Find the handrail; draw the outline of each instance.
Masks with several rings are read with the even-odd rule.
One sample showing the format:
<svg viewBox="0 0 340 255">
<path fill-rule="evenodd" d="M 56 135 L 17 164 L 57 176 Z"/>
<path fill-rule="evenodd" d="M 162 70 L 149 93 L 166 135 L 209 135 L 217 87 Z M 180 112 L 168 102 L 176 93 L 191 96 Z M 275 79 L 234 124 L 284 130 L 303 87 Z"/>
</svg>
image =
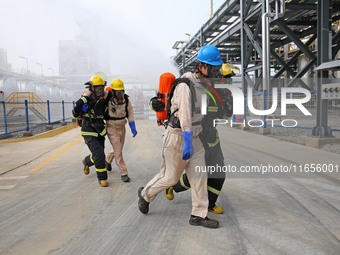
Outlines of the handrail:
<svg viewBox="0 0 340 255">
<path fill-rule="evenodd" d="M 6 114 L 13 109 L 24 109 L 26 105 L 22 104 L 27 100 L 28 104 L 28 108 L 29 108 L 37 110 L 40 114 L 46 118 L 46 109 L 43 104 L 44 102 L 40 97 L 33 92 L 13 92 L 4 100 L 7 102 L 14 103 L 14 104 L 10 104 L 8 108 L 6 110 Z M 19 104 L 15 104 L 16 103 L 21 103 Z"/>
<path fill-rule="evenodd" d="M 50 103 L 48 100 L 44 102 L 38 102 L 40 98 L 36 98 L 32 93 L 31 95 L 27 94 L 27 99 L 22 103 L 24 92 L 19 94 L 13 95 L 7 98 L 12 100 L 12 102 L 0 101 L 0 114 L 3 114 L 3 118 L 0 118 L 0 140 L 4 135 L 6 136 L 12 133 L 15 133 L 23 131 L 29 131 L 33 128 L 38 127 L 45 125 L 52 125 L 56 123 L 60 123 L 65 122 L 68 120 L 72 120 L 73 118 L 71 109 L 73 109 L 74 101 L 66 101 L 53 102 L 53 110 L 51 111 L 50 107 Z M 40 108 L 40 105 L 46 109 L 47 115 L 48 117 L 46 118 L 42 116 L 42 112 L 38 112 L 38 105 Z M 14 114 L 18 109 L 13 108 L 7 115 L 7 109 L 13 106 L 17 107 L 21 106 L 25 107 L 20 110 L 19 114 Z M 37 101 L 29 106 L 28 99 Z"/>
</svg>

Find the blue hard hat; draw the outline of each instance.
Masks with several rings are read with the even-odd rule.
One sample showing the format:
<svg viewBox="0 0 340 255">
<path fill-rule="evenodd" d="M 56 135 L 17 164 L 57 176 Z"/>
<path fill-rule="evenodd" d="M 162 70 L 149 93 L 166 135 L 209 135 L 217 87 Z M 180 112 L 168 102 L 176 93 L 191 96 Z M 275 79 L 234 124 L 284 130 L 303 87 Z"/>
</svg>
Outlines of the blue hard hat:
<svg viewBox="0 0 340 255">
<path fill-rule="evenodd" d="M 223 61 L 221 60 L 221 56 L 220 52 L 215 45 L 207 45 L 202 47 L 201 48 L 198 53 L 196 60 L 200 62 L 214 66 L 219 66 L 223 64 Z"/>
</svg>

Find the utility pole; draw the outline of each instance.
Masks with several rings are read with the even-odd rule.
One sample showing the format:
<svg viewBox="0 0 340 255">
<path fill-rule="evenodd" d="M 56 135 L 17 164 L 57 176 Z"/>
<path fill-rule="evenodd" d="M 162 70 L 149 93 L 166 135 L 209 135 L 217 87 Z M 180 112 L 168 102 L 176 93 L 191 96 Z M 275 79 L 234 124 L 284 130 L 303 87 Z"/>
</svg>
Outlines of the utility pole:
<svg viewBox="0 0 340 255">
<path fill-rule="evenodd" d="M 213 0 L 210 0 L 210 16 L 209 14 L 210 18 L 212 18 L 213 14 Z"/>
<path fill-rule="evenodd" d="M 43 65 L 42 64 L 37 62 L 36 64 L 40 66 L 41 68 L 41 75 L 44 76 L 43 71 Z"/>
<path fill-rule="evenodd" d="M 28 58 L 23 56 L 18 56 L 21 58 L 26 60 L 26 73 L 30 72 L 29 71 L 28 62 Z"/>
</svg>

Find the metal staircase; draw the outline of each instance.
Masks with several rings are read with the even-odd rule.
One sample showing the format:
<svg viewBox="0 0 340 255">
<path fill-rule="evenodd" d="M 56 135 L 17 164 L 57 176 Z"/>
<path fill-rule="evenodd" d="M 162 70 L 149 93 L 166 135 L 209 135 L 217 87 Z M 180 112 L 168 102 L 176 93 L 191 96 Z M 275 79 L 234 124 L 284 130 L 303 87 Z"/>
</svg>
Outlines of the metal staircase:
<svg viewBox="0 0 340 255">
<path fill-rule="evenodd" d="M 13 92 L 5 99 L 6 103 L 6 115 L 10 117 L 11 116 L 13 116 L 16 112 L 20 110 L 25 109 L 25 102 L 27 99 L 28 105 L 28 110 L 29 110 L 41 120 L 43 121 L 47 121 L 46 114 L 46 102 L 45 102 L 33 92 Z"/>
</svg>

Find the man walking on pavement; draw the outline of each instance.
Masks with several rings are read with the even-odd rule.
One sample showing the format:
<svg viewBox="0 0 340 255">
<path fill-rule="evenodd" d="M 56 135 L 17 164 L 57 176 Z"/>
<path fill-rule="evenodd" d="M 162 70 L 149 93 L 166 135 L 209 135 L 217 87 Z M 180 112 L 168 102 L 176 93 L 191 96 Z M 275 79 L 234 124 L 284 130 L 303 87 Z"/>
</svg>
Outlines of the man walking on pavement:
<svg viewBox="0 0 340 255">
<path fill-rule="evenodd" d="M 224 158 L 217 130 L 213 124 L 213 120 L 218 118 L 221 119 L 232 116 L 232 103 L 230 104 L 229 100 L 225 95 L 227 91 L 218 91 L 212 86 L 204 82 L 204 91 L 208 96 L 208 104 L 207 115 L 204 116 L 202 122 L 202 132 L 200 136 L 202 142 L 205 150 L 205 158 L 206 166 L 214 166 L 218 165 L 222 167 L 224 166 Z M 213 172 L 208 174 L 208 178 L 207 182 L 208 186 L 209 211 L 218 214 L 222 214 L 224 211 L 223 207 L 216 204 L 216 203 L 225 180 L 225 173 Z M 180 181 L 173 186 L 166 189 L 165 192 L 165 197 L 169 200 L 174 200 L 174 191 L 178 193 L 190 189 L 190 185 L 186 172 L 180 176 Z M 222 78 L 214 81 L 218 81 L 218 83 L 225 82 L 225 79 L 229 79 L 233 76 L 232 71 L 228 64 L 223 64 L 220 71 Z M 164 108 L 164 104 L 155 97 L 150 100 L 150 107 L 156 111 L 162 111 Z M 197 59 L 209 65 L 209 59 L 206 57 L 209 52 L 205 51 L 205 56 L 198 55 Z M 197 68 L 196 72 L 200 72 Z"/>
<path fill-rule="evenodd" d="M 219 69 L 223 63 L 218 49 L 214 46 L 210 45 L 201 48 L 198 54 L 204 56 L 209 57 L 210 62 L 207 64 L 199 60 L 198 67 L 201 72 L 183 74 L 181 78 L 186 78 L 190 80 L 190 86 L 183 82 L 178 83 L 174 88 L 171 100 L 170 114 L 167 128 L 165 131 L 163 139 L 162 164 L 160 172 L 152 179 L 148 183 L 145 188 L 141 187 L 138 191 L 139 200 L 138 203 L 139 209 L 143 214 L 147 214 L 149 210 L 149 203 L 154 200 L 157 195 L 165 189 L 174 185 L 178 182 L 184 170 L 185 170 L 191 185 L 192 203 L 192 210 L 189 224 L 196 226 L 201 226 L 209 228 L 217 228 L 220 222 L 207 218 L 208 208 L 207 175 L 202 171 L 195 171 L 195 166 L 205 166 L 204 155 L 204 149 L 199 137 L 202 130 L 202 121 L 203 115 L 200 114 L 201 99 L 201 95 L 204 88 L 202 84 L 207 82 L 207 78 L 219 73 Z M 207 56 L 207 51 L 210 52 Z"/>
<path fill-rule="evenodd" d="M 129 182 L 130 180 L 125 162 L 123 158 L 123 153 L 122 153 L 125 140 L 126 131 L 125 126 L 128 121 L 132 133 L 134 138 L 137 134 L 134 118 L 134 113 L 132 105 L 129 99 L 128 95 L 125 94 L 125 89 L 123 81 L 119 79 L 114 79 L 111 84 L 110 99 L 108 103 L 107 131 L 108 137 L 113 149 L 106 157 L 106 162 L 107 170 L 109 171 L 113 170 L 111 164 L 114 159 L 119 169 L 121 177 L 124 182 Z"/>
<path fill-rule="evenodd" d="M 84 166 L 83 172 L 87 176 L 90 172 L 90 166 L 95 165 L 98 180 L 101 187 L 108 187 L 107 176 L 107 172 L 105 164 L 105 155 L 104 148 L 105 144 L 106 126 L 104 120 L 104 116 L 107 108 L 107 104 L 106 100 L 107 94 L 104 90 L 106 83 L 102 77 L 98 75 L 93 75 L 88 83 L 84 83 L 88 86 L 88 90 L 84 92 L 80 99 L 76 102 L 72 112 L 74 117 L 77 118 L 82 117 L 81 130 L 81 134 L 91 153 L 82 161 Z"/>
<path fill-rule="evenodd" d="M 205 161 L 207 167 L 214 167 L 219 166 L 222 170 L 225 165 L 224 160 L 224 156 L 222 151 L 218 132 L 214 124 L 214 119 L 225 119 L 232 115 L 232 102 L 230 102 L 231 95 L 229 90 L 218 91 L 214 88 L 214 84 L 204 83 L 204 89 L 208 97 L 208 104 L 207 115 L 205 115 L 202 122 L 203 130 L 200 136 L 202 142 L 205 150 Z M 208 185 L 209 211 L 216 214 L 221 214 L 225 211 L 222 206 L 216 204 L 216 202 L 222 189 L 225 179 L 225 172 L 211 171 L 213 172 L 208 172 L 208 179 L 207 183 Z M 190 183 L 186 174 L 183 174 L 177 184 L 165 190 L 165 195 L 168 200 L 172 200 L 174 197 L 173 191 L 180 192 L 190 189 Z M 215 83 L 219 83 L 224 82 L 231 77 L 230 69 L 227 64 L 223 64 L 220 71 L 222 76 L 221 80 L 211 80 Z M 196 57 L 207 64 L 209 64 L 209 60 L 207 60 L 202 56 Z"/>
</svg>

